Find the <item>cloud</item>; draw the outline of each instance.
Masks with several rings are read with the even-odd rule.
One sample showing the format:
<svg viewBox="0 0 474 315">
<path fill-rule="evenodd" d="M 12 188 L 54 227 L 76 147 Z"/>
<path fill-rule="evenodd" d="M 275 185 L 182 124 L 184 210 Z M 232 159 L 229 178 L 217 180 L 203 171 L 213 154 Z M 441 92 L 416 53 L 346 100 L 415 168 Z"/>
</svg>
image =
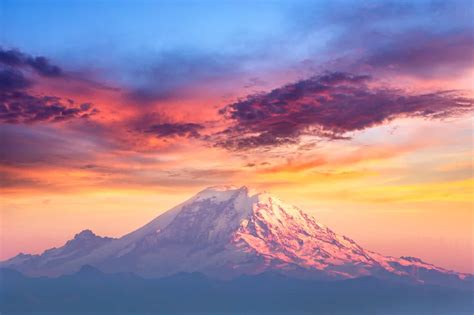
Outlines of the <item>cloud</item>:
<svg viewBox="0 0 474 315">
<path fill-rule="evenodd" d="M 21 91 L 8 92 L 0 93 L 0 121 L 6 123 L 15 124 L 24 123 L 49 122 L 58 122 L 68 120 L 75 118 L 88 118 L 98 112 L 90 103 L 77 104 L 71 100 L 65 101 L 58 97 L 50 96 L 34 96 Z"/>
<path fill-rule="evenodd" d="M 389 70 L 393 73 L 425 78 L 456 78 L 474 67 L 474 27 L 472 20 L 474 9 L 471 1 L 365 1 L 332 1 L 316 5 L 309 3 L 298 6 L 293 17 L 294 23 L 294 32 L 301 35 L 300 41 L 309 41 L 308 45 L 314 44 L 315 38 L 324 42 L 324 46 L 314 45 L 319 48 L 308 59 L 320 60 L 326 58 L 330 61 L 328 65 L 336 65 L 334 69 L 357 72 L 363 69 L 378 73 Z"/>
<path fill-rule="evenodd" d="M 35 71 L 39 75 L 47 77 L 57 77 L 63 75 L 62 69 L 58 66 L 51 64 L 49 60 L 42 56 L 31 56 L 23 53 L 17 50 L 6 50 L 0 47 L 0 63 L 7 66 L 11 67 L 24 68 L 28 67 Z"/>
<path fill-rule="evenodd" d="M 24 89 L 29 87 L 33 85 L 33 83 L 23 75 L 23 73 L 15 69 L 11 68 L 4 69 L 0 69 L 0 92 L 18 90 Z"/>
<path fill-rule="evenodd" d="M 34 85 L 33 81 L 25 76 L 24 67 L 30 67 L 41 76 L 52 77 L 60 76 L 62 72 L 60 68 L 49 63 L 47 59 L 43 57 L 33 57 L 22 53 L 16 50 L 4 50 L 0 48 L 0 122 L 11 124 L 45 122 L 57 122 L 69 120 L 75 118 L 88 118 L 98 112 L 91 103 L 84 103 L 78 104 L 70 99 L 65 100 L 59 97 L 46 95 L 33 95 L 27 90 Z"/>
<path fill-rule="evenodd" d="M 27 60 L 27 64 L 33 68 L 38 74 L 49 77 L 54 77 L 59 76 L 62 74 L 62 70 L 57 66 L 53 65 L 49 63 L 48 59 L 44 58 L 46 57 L 36 57 L 30 58 Z"/>
<path fill-rule="evenodd" d="M 374 88 L 368 83 L 372 80 L 369 76 L 335 72 L 329 73 L 292 83 L 265 93 L 255 94 L 226 106 L 219 113 L 232 122 L 231 126 L 216 136 L 217 145 L 231 149 L 247 149 L 297 143 L 302 135 L 313 135 L 328 139 L 340 139 L 347 138 L 349 132 L 361 130 L 385 123 L 391 120 L 402 117 L 420 117 L 428 119 L 438 119 L 459 116 L 472 110 L 472 99 L 464 97 L 459 91 L 442 91 L 425 94 L 412 95 L 401 90 Z"/>
<path fill-rule="evenodd" d="M 91 137 L 83 137 L 84 141 L 78 141 L 76 136 L 69 133 L 65 133 L 51 126 L 29 125 L 0 124 L 0 144 L 2 148 L 0 151 L 0 165 L 19 166 L 20 169 L 30 169 L 35 166 L 57 167 L 61 165 L 71 166 L 77 163 L 85 163 L 95 160 L 95 154 L 101 150 L 91 142 Z"/>
<path fill-rule="evenodd" d="M 57 66 L 50 63 L 48 59 L 42 56 L 36 56 L 36 57 L 25 54 L 17 50 L 6 50 L 0 47 L 0 63 L 7 66 L 20 68 L 29 67 L 33 70 L 40 75 L 48 77 L 52 77 L 61 76 L 63 73 L 60 67 Z"/>
<path fill-rule="evenodd" d="M 162 123 L 158 124 L 154 124 L 144 131 L 154 135 L 157 137 L 161 138 L 182 137 L 197 138 L 200 136 L 199 131 L 205 128 L 204 126 L 199 124 L 193 123 Z"/>
<path fill-rule="evenodd" d="M 329 162 L 325 158 L 319 157 L 308 161 L 302 161 L 290 159 L 287 160 L 287 163 L 266 168 L 260 171 L 262 173 L 271 173 L 269 174 L 280 172 L 288 172 L 295 173 L 304 171 L 315 168 L 321 166 L 325 165 Z"/>
<path fill-rule="evenodd" d="M 181 168 L 183 169 L 174 170 L 169 172 L 169 177 L 176 177 L 181 179 L 183 178 L 187 178 L 190 180 L 200 180 L 204 179 L 210 182 L 219 182 L 224 183 L 230 178 L 239 174 L 240 174 L 240 169 L 228 168 L 223 169 L 209 168 L 203 168 L 199 169 L 195 168 Z"/>
<path fill-rule="evenodd" d="M 1 190 L 16 188 L 37 188 L 47 186 L 49 187 L 48 184 L 37 179 L 21 176 L 14 172 L 4 170 L 0 170 L 0 180 L 2 184 L 1 186 Z"/>
<path fill-rule="evenodd" d="M 454 75 L 470 69 L 474 64 L 474 33 L 470 30 L 456 30 L 456 31 L 437 33 L 427 32 L 421 31 L 392 36 L 381 45 L 373 49 L 364 60 L 368 64 L 374 67 L 383 68 L 419 76 L 435 76 Z"/>
<path fill-rule="evenodd" d="M 392 159 L 420 149 L 428 145 L 428 142 L 424 143 L 417 141 L 397 145 L 389 144 L 381 144 L 364 146 L 342 153 L 341 152 L 328 154 L 317 154 L 320 156 L 314 157 L 313 153 L 310 159 L 301 157 L 295 158 L 287 158 L 286 163 L 273 166 L 261 169 L 260 172 L 263 173 L 289 172 L 294 173 L 302 172 L 315 169 L 322 167 L 326 168 L 335 168 L 355 165 L 361 163 Z"/>
</svg>

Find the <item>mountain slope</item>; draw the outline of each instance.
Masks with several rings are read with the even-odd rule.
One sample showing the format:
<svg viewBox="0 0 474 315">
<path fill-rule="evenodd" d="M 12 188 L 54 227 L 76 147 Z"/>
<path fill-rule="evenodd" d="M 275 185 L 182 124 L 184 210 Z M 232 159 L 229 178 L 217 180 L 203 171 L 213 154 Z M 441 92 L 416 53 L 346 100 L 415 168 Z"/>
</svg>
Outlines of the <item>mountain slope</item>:
<svg viewBox="0 0 474 315">
<path fill-rule="evenodd" d="M 182 272 L 201 272 L 218 278 L 230 278 L 245 274 L 258 274 L 269 270 L 297 277 L 309 277 L 327 279 L 344 279 L 371 275 L 382 278 L 398 278 L 423 283 L 445 284 L 454 283 L 472 276 L 449 271 L 410 257 L 388 257 L 366 250 L 347 237 L 338 235 L 297 208 L 286 204 L 268 193 L 255 193 L 244 187 L 213 187 L 202 191 L 187 201 L 168 211 L 141 228 L 118 239 L 98 239 L 75 250 L 75 255 L 61 255 L 72 246 L 68 242 L 63 248 L 53 250 L 59 253 L 53 256 L 47 251 L 40 256 L 16 257 L 3 263 L 2 266 L 19 270 L 27 274 L 59 275 L 76 271 L 83 265 L 90 264 L 106 272 L 132 272 L 147 277 L 157 277 Z"/>
<path fill-rule="evenodd" d="M 3 266 L 11 266 L 15 269 L 26 273 L 30 275 L 42 275 L 49 274 L 46 270 L 58 270 L 58 275 L 64 264 L 81 258 L 90 254 L 93 250 L 111 242 L 115 239 L 112 238 L 96 236 L 91 230 L 85 230 L 73 236 L 75 237 L 71 240 L 67 241 L 65 245 L 59 248 L 52 248 L 45 251 L 40 255 L 20 254 L 0 264 Z"/>
</svg>

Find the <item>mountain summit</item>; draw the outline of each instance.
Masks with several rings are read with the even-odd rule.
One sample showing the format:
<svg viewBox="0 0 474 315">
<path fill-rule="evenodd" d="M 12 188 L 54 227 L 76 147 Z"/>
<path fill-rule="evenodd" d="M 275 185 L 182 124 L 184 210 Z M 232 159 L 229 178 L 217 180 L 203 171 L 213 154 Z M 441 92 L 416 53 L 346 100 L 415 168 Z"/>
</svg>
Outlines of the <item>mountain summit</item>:
<svg viewBox="0 0 474 315">
<path fill-rule="evenodd" d="M 246 274 L 257 274 L 269 271 L 277 272 L 288 276 L 327 279 L 341 279 L 365 276 L 402 279 L 422 283 L 444 284 L 463 280 L 473 276 L 446 270 L 412 257 L 395 258 L 381 255 L 363 248 L 349 238 L 335 233 L 298 208 L 287 204 L 267 192 L 259 193 L 245 187 L 219 186 L 205 189 L 193 197 L 159 216 L 144 226 L 118 239 L 102 238 L 87 230 L 80 233 L 61 248 L 48 250 L 40 255 L 19 255 L 2 263 L 2 266 L 18 270 L 30 275 L 58 275 L 77 271 L 84 265 L 91 265 L 105 272 L 132 272 L 145 277 L 158 277 L 183 272 L 199 272 L 218 278 L 231 278 Z"/>
</svg>

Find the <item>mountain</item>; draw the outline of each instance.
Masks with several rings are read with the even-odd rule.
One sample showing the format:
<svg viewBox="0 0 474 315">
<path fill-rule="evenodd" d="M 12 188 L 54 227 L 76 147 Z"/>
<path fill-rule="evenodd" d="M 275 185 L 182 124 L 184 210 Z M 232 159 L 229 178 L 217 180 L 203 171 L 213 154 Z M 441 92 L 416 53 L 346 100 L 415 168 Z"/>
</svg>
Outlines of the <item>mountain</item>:
<svg viewBox="0 0 474 315">
<path fill-rule="evenodd" d="M 144 226 L 118 239 L 98 237 L 90 231 L 82 231 L 60 248 L 47 250 L 41 255 L 20 255 L 1 263 L 1 266 L 17 270 L 29 275 L 41 275 L 56 276 L 77 271 L 84 265 L 91 265 L 105 272 L 131 272 L 144 277 L 161 277 L 182 272 L 199 272 L 214 278 L 229 279 L 244 275 L 254 275 L 267 272 L 274 272 L 295 278 L 308 278 L 330 280 L 355 278 L 369 276 L 385 279 L 394 279 L 418 283 L 456 286 L 471 285 L 474 277 L 441 268 L 412 257 L 389 257 L 364 249 L 348 237 L 339 235 L 296 207 L 286 204 L 270 194 L 253 192 L 246 187 L 230 187 L 224 186 L 205 189 L 190 199 L 159 216 Z"/>
<path fill-rule="evenodd" d="M 115 239 L 107 237 L 101 237 L 96 235 L 90 230 L 85 230 L 73 236 L 75 237 L 71 240 L 67 241 L 65 245 L 59 248 L 52 248 L 45 251 L 40 255 L 25 254 L 21 253 L 11 259 L 4 262 L 0 263 L 1 266 L 10 266 L 14 269 L 19 270 L 31 275 L 47 275 L 51 274 L 46 270 L 57 270 L 58 274 L 62 273 L 63 265 L 88 255 L 94 250 L 101 247 Z M 70 270 L 66 268 L 63 271 L 67 272 Z"/>
</svg>

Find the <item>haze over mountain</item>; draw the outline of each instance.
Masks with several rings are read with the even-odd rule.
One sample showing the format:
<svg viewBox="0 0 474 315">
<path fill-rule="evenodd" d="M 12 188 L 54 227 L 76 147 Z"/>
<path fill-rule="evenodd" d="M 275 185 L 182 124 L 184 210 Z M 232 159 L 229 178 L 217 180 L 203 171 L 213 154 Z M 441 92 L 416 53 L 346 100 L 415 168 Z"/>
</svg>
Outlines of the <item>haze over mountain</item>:
<svg viewBox="0 0 474 315">
<path fill-rule="evenodd" d="M 106 273 L 131 272 L 143 277 L 161 277 L 183 272 L 199 272 L 213 278 L 230 279 L 245 275 L 255 275 L 267 272 L 276 272 L 289 277 L 325 280 L 345 279 L 372 276 L 382 279 L 401 280 L 415 283 L 454 286 L 469 286 L 473 279 L 472 275 L 459 273 L 441 268 L 412 257 L 389 257 L 365 249 L 349 238 L 335 233 L 298 208 L 287 204 L 267 192 L 259 193 L 245 187 L 220 186 L 205 189 L 183 203 L 164 213 L 142 227 L 120 238 L 99 237 L 89 230 L 82 231 L 60 248 L 47 249 L 42 255 L 29 255 L 21 254 L 1 263 L 1 267 L 14 269 L 31 276 L 57 276 L 77 272 L 83 265 L 91 265 Z"/>
<path fill-rule="evenodd" d="M 472 290 L 425 285 L 417 285 L 377 279 L 373 277 L 330 281 L 291 278 L 271 272 L 251 276 L 245 275 L 229 280 L 212 279 L 199 273 L 181 273 L 161 278 L 146 279 L 127 273 L 106 274 L 90 266 L 83 266 L 78 272 L 54 278 L 42 277 L 27 277 L 16 271 L 0 268 L 0 313 L 5 314 L 95 314 L 99 315 L 108 314 L 167 314 L 200 315 L 204 314 L 227 315 L 247 314 L 262 315 L 306 315 L 310 314 L 333 315 L 471 315 L 473 310 L 472 301 Z"/>
</svg>

